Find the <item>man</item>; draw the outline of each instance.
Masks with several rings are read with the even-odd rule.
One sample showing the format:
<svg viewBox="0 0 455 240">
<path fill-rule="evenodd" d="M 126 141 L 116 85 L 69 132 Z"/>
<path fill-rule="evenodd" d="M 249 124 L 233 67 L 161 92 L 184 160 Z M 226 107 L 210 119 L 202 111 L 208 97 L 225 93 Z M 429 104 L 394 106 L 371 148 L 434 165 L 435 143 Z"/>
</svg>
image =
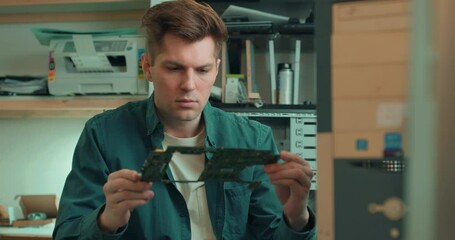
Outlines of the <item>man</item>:
<svg viewBox="0 0 455 240">
<path fill-rule="evenodd" d="M 241 171 L 242 180 L 258 180 L 262 182 L 255 190 L 249 190 L 247 184 L 234 182 L 170 183 L 156 182 L 150 183 L 140 181 L 139 171 L 150 150 L 173 145 L 264 149 L 277 151 L 270 128 L 255 121 L 251 121 L 209 106 L 208 99 L 221 63 L 218 56 L 222 44 L 227 38 L 227 31 L 221 19 L 209 6 L 190 0 L 177 0 L 156 5 L 147 11 L 142 21 L 146 30 L 149 50 L 142 58 L 142 67 L 147 77 L 154 85 L 154 94 L 146 101 L 134 102 L 96 116 L 87 122 L 75 150 L 72 169 L 66 181 L 62 195 L 54 235 L 55 239 L 229 239 L 315 239 L 314 215 L 307 207 L 308 195 L 313 174 L 308 163 L 297 155 L 287 152 L 280 152 L 282 162 L 265 166 L 253 166 Z M 183 155 L 175 154 L 165 175 L 169 180 L 190 180 L 198 178 L 206 161 L 211 161 L 211 155 Z"/>
</svg>

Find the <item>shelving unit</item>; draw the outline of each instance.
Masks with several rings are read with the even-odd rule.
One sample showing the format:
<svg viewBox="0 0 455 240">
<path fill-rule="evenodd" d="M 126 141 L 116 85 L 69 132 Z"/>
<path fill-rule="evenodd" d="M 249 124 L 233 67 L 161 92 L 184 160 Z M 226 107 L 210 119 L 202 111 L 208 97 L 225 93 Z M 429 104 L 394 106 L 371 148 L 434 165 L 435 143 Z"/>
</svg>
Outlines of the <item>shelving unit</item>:
<svg viewBox="0 0 455 240">
<path fill-rule="evenodd" d="M 90 117 L 107 110 L 115 108 L 128 102 L 141 100 L 146 98 L 146 96 L 98 96 L 54 97 L 0 97 L 0 119 L 23 118 L 65 118 L 86 117 Z"/>
<path fill-rule="evenodd" d="M 32 0 L 2 0 L 0 3 L 0 24 L 30 23 L 49 22 L 65 22 L 130 20 L 139 20 L 144 12 L 150 5 L 150 1 L 138 0 Z M 278 14 L 288 14 L 294 17 L 305 17 L 308 11 L 314 4 L 314 0 L 288 0 L 284 1 L 280 9 L 273 9 L 276 3 L 272 0 L 261 0 L 260 6 L 251 3 L 247 1 L 236 1 L 228 2 L 208 1 L 217 11 L 221 11 L 231 4 L 267 11 L 272 10 Z M 73 109 L 69 112 L 63 112 L 63 110 L 54 115 L 54 110 L 45 109 L 35 110 L 12 107 L 14 109 L 4 108 L 4 103 L 0 103 L 2 107 L 0 117 L 25 116 L 53 116 L 64 113 L 71 116 L 73 114 L 86 114 L 90 115 L 89 110 Z M 284 35 L 279 38 L 287 39 L 302 38 L 304 51 L 311 51 L 313 48 L 312 34 L 314 25 L 310 25 L 308 34 L 300 35 Z M 314 78 L 313 71 L 310 66 L 307 71 L 303 72 L 311 78 Z M 276 48 L 286 48 L 287 44 L 282 44 Z M 264 35 L 254 36 L 263 39 Z M 38 102 L 35 108 L 41 108 Z M 17 112 L 24 111 L 29 113 L 26 114 Z M 75 113 L 80 110 L 86 113 Z M 43 113 L 44 110 L 51 111 L 47 113 Z M 309 97 L 314 101 L 314 96 Z M 302 12 L 297 10 L 302 8 Z M 7 103 L 7 105 L 16 105 Z M 308 89 L 312 89 L 311 85 Z"/>
</svg>

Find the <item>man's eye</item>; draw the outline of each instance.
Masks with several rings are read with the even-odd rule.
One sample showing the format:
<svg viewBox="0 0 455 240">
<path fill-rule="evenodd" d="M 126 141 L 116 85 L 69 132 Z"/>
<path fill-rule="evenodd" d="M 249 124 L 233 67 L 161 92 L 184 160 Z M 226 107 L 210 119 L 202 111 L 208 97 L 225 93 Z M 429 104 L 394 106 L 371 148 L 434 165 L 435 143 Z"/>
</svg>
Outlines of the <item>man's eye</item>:
<svg viewBox="0 0 455 240">
<path fill-rule="evenodd" d="M 209 72 L 209 69 L 199 69 L 198 71 L 201 73 L 205 73 Z"/>
<path fill-rule="evenodd" d="M 177 71 L 181 68 L 177 67 L 168 67 L 166 68 L 170 71 Z"/>
</svg>

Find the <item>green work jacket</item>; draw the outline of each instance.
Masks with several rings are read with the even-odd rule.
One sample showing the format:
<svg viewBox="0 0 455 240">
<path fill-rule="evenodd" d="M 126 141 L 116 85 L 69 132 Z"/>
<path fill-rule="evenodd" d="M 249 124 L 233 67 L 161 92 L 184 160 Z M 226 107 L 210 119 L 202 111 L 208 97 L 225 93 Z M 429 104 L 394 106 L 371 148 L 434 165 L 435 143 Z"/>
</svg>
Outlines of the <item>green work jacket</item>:
<svg viewBox="0 0 455 240">
<path fill-rule="evenodd" d="M 155 195 L 147 204 L 136 208 L 132 213 L 128 224 L 114 234 L 102 233 L 97 223 L 97 217 L 105 206 L 105 198 L 102 187 L 106 182 L 109 174 L 121 169 L 131 169 L 139 172 L 150 150 L 162 148 L 163 127 L 157 115 L 152 97 L 145 100 L 129 103 L 114 110 L 110 110 L 96 116 L 87 121 L 76 147 L 71 170 L 68 176 L 61 196 L 56 224 L 53 235 L 54 239 L 173 239 L 191 239 L 190 219 L 185 200 L 174 184 L 155 182 L 152 187 Z M 263 170 L 263 166 L 256 165 L 245 169 L 239 174 L 242 180 L 259 180 L 263 183 L 251 191 L 246 183 L 209 181 L 205 182 L 209 214 L 214 234 L 220 239 L 315 239 L 314 214 L 311 212 L 311 225 L 309 230 L 302 232 L 294 231 L 288 227 L 283 217 L 283 207 L 276 197 L 274 189 Z M 212 147 L 265 149 L 277 152 L 270 127 L 251 120 L 221 111 L 208 103 L 203 111 L 206 130 L 205 147 Z M 166 173 L 168 179 L 174 179 L 169 168 Z M 211 161 L 211 155 L 205 154 L 206 161 Z"/>
</svg>

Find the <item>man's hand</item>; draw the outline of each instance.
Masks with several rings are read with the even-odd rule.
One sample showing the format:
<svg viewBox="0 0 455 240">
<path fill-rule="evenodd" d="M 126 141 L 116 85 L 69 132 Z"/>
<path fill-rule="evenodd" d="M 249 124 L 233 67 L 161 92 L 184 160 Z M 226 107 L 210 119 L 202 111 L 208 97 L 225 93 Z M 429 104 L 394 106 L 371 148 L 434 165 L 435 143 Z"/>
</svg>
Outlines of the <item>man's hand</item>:
<svg viewBox="0 0 455 240">
<path fill-rule="evenodd" d="M 106 204 L 103 212 L 99 216 L 98 223 L 101 230 L 109 232 L 115 232 L 121 227 L 127 224 L 131 215 L 131 212 L 137 207 L 146 204 L 155 194 L 150 190 L 153 183 L 143 182 L 140 181 L 140 176 L 136 171 L 123 169 L 112 173 L 108 176 L 108 180 L 103 187 L 103 189 L 106 199 Z"/>
<path fill-rule="evenodd" d="M 311 181 L 313 174 L 309 163 L 297 155 L 286 151 L 281 151 L 280 156 L 284 163 L 277 163 L 265 165 L 264 170 L 269 176 L 271 183 L 275 185 L 275 189 L 278 197 L 284 207 L 284 215 L 291 228 L 298 231 L 302 230 L 308 222 L 309 218 L 309 213 L 307 209 L 308 198 L 311 185 Z"/>
</svg>

